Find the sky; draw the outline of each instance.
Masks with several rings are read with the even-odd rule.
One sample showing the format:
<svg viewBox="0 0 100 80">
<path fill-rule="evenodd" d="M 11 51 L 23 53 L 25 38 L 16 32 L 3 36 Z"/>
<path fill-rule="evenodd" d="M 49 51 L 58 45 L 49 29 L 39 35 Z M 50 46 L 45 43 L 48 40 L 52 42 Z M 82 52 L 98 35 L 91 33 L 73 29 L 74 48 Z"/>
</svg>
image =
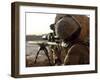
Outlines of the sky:
<svg viewBox="0 0 100 80">
<path fill-rule="evenodd" d="M 39 13 L 26 13 L 26 35 L 38 35 L 45 34 L 53 31 L 49 29 L 51 28 L 50 27 L 49 28 L 50 24 L 54 23 L 56 15 L 57 14 L 53 14 Z"/>
</svg>

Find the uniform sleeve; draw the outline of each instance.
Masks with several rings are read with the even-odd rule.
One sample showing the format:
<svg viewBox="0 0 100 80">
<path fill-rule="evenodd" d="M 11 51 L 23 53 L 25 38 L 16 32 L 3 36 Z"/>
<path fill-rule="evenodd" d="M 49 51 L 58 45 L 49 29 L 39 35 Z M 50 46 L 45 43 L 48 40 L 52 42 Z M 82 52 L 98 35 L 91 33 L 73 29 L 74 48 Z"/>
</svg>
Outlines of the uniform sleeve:
<svg viewBox="0 0 100 80">
<path fill-rule="evenodd" d="M 64 64 L 67 65 L 71 65 L 80 64 L 84 64 L 89 62 L 89 54 L 88 56 L 89 53 L 85 47 L 86 46 L 82 46 L 77 44 L 75 45 L 74 45 L 69 49 L 67 54 L 64 60 Z"/>
</svg>

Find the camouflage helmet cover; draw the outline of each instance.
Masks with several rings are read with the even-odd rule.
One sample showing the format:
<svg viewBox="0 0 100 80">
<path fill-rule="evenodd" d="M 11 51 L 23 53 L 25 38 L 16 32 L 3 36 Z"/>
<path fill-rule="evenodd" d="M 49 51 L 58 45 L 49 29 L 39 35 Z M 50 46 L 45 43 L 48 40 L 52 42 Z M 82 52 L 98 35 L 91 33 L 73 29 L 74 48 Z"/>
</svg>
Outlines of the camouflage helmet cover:
<svg viewBox="0 0 100 80">
<path fill-rule="evenodd" d="M 79 24 L 74 18 L 74 17 L 67 15 L 62 15 L 62 19 L 60 14 L 60 17 L 57 22 L 57 19 L 56 19 L 55 28 L 55 32 L 57 36 L 61 39 L 66 39 L 71 36 L 74 32 L 76 32 L 80 25 Z M 57 18 L 57 16 L 59 16 L 58 14 L 56 17 Z"/>
</svg>

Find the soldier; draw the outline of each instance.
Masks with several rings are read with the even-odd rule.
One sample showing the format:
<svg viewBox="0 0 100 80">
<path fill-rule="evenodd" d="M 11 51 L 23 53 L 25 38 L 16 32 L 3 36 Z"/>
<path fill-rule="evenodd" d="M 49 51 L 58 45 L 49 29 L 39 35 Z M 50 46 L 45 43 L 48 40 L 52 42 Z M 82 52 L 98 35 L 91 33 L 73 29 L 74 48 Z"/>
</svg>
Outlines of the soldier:
<svg viewBox="0 0 100 80">
<path fill-rule="evenodd" d="M 54 25 L 55 29 L 54 29 L 56 36 L 58 36 L 60 40 L 61 40 L 63 44 L 61 45 L 65 45 L 67 46 L 62 49 L 65 50 L 65 52 L 66 56 L 65 56 L 63 61 L 64 65 L 68 65 L 83 64 L 89 64 L 89 46 L 83 41 L 85 40 L 81 41 L 83 40 L 79 37 L 81 36 L 80 34 L 82 30 L 82 26 L 80 26 L 80 24 L 78 20 L 75 20 L 77 19 L 73 16 L 68 15 L 58 14 L 56 17 Z M 64 51 L 63 52 L 62 54 L 64 54 Z M 83 34 L 85 34 L 84 32 Z"/>
</svg>

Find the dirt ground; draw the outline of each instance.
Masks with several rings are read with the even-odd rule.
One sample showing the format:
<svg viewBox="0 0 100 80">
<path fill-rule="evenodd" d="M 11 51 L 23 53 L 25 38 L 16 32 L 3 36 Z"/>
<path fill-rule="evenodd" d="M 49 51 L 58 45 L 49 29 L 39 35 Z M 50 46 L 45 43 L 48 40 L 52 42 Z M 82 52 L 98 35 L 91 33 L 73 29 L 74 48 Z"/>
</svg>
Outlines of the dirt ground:
<svg viewBox="0 0 100 80">
<path fill-rule="evenodd" d="M 35 58 L 38 51 L 40 47 L 37 45 L 29 45 L 27 46 L 26 47 L 26 67 L 30 67 L 41 66 L 50 66 L 48 59 L 44 52 L 44 51 L 41 50 L 38 56 L 37 61 L 38 62 L 34 63 L 35 62 Z"/>
</svg>

